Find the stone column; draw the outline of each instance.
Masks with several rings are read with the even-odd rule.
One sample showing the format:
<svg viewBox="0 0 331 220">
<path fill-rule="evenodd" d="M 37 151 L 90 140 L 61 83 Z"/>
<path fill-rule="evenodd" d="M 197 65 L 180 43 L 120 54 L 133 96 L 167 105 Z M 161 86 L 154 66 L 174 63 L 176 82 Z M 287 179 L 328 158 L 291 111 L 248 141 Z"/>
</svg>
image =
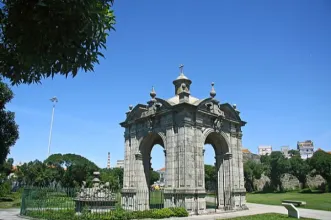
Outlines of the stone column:
<svg viewBox="0 0 331 220">
<path fill-rule="evenodd" d="M 217 203 L 219 204 L 216 204 L 218 209 L 224 209 L 224 170 L 223 155 L 219 155 L 219 154 L 215 156 L 216 161 L 217 177 Z"/>
<path fill-rule="evenodd" d="M 232 154 L 228 153 L 222 156 L 224 156 L 223 160 L 223 164 L 224 182 L 224 199 L 225 209 L 227 210 L 232 209 L 231 194 L 232 189 L 231 188 L 232 179 L 231 170 L 231 163 L 230 159 L 232 159 Z"/>
<path fill-rule="evenodd" d="M 178 163 L 177 152 L 175 142 L 176 144 L 176 138 L 172 124 L 169 124 L 169 126 L 167 126 L 166 134 L 165 153 L 166 157 L 165 158 L 165 169 L 166 167 L 164 179 L 165 177 L 164 199 L 164 207 L 166 208 L 171 207 L 175 207 L 176 205 L 175 203 L 173 189 L 177 187 L 176 182 L 178 174 L 178 169 L 177 165 Z"/>
</svg>

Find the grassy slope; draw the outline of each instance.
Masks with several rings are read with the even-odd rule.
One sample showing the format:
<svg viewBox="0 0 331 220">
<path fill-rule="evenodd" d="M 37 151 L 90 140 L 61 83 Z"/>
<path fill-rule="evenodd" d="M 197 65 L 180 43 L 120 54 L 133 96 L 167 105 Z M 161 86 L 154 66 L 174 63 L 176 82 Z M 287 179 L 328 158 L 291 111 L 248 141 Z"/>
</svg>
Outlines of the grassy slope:
<svg viewBox="0 0 331 220">
<path fill-rule="evenodd" d="M 281 205 L 283 199 L 284 200 L 295 200 L 306 201 L 307 205 L 301 207 L 304 208 L 322 210 L 331 211 L 331 193 L 304 193 L 292 192 L 289 192 L 285 193 L 259 193 L 247 194 L 247 202 L 274 205 Z"/>
</svg>

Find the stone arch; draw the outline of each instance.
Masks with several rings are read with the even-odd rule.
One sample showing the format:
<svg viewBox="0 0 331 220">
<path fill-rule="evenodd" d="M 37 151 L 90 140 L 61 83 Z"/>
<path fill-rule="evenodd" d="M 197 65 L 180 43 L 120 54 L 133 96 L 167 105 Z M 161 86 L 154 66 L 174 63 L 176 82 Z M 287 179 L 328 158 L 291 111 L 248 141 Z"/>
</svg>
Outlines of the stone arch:
<svg viewBox="0 0 331 220">
<path fill-rule="evenodd" d="M 141 155 L 142 160 L 143 172 L 140 174 L 144 176 L 139 180 L 141 181 L 145 181 L 142 183 L 138 183 L 138 185 L 143 186 L 139 189 L 145 192 L 147 194 L 146 201 L 149 200 L 150 192 L 149 188 L 150 184 L 149 185 L 150 179 L 151 159 L 151 154 L 152 150 L 155 145 L 159 145 L 165 149 L 166 149 L 166 136 L 161 132 L 150 132 L 148 133 L 147 133 L 140 139 L 139 144 L 139 151 Z"/>
<path fill-rule="evenodd" d="M 231 185 L 232 181 L 231 170 L 231 166 L 230 159 L 232 158 L 232 154 L 230 152 L 231 146 L 226 135 L 223 131 L 217 133 L 214 129 L 208 128 L 203 133 L 203 144 L 209 144 L 213 146 L 215 153 L 215 165 L 217 174 L 216 189 L 217 205 L 216 203 L 217 208 L 222 209 L 228 209 L 231 205 Z"/>
<path fill-rule="evenodd" d="M 203 132 L 203 141 L 202 139 L 203 144 L 211 144 L 213 147 L 215 151 L 215 154 L 220 153 L 218 154 L 222 154 L 222 152 L 227 151 L 224 153 L 229 152 L 231 152 L 230 146 L 231 146 L 227 136 L 224 131 L 218 132 L 216 132 L 215 129 L 210 128 L 206 128 Z M 219 149 L 219 145 L 220 145 L 227 149 Z M 218 147 L 216 146 L 217 144 L 216 142 L 221 142 L 220 143 L 218 143 Z M 217 148 L 217 152 L 216 150 Z"/>
</svg>

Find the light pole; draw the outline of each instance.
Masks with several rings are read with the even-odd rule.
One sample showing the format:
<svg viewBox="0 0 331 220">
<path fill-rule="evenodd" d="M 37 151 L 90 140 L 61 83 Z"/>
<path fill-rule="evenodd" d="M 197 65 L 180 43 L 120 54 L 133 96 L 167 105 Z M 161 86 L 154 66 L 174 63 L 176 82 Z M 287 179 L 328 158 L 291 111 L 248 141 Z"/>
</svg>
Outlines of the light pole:
<svg viewBox="0 0 331 220">
<path fill-rule="evenodd" d="M 51 120 L 50 131 L 49 136 L 48 151 L 48 156 L 50 156 L 50 149 L 51 143 L 52 133 L 52 129 L 53 125 L 54 117 L 55 106 L 58 101 L 58 100 L 55 96 L 49 100 L 53 103 L 52 113 Z"/>
</svg>

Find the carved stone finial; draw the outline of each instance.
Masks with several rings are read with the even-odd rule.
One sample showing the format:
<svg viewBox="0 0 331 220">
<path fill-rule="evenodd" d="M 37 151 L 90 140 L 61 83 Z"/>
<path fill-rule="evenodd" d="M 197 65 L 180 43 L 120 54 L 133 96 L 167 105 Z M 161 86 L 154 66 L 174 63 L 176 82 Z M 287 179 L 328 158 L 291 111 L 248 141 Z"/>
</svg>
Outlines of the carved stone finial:
<svg viewBox="0 0 331 220">
<path fill-rule="evenodd" d="M 214 82 L 211 83 L 212 88 L 210 92 L 211 99 L 212 97 L 213 99 L 216 95 L 216 92 L 214 88 Z"/>
<path fill-rule="evenodd" d="M 133 107 L 133 105 L 129 105 L 129 110 L 132 111 Z"/>
<path fill-rule="evenodd" d="M 156 96 L 156 92 L 155 91 L 154 86 L 152 86 L 152 92 L 151 90 L 150 95 L 152 99 L 153 100 L 154 100 Z"/>
</svg>

